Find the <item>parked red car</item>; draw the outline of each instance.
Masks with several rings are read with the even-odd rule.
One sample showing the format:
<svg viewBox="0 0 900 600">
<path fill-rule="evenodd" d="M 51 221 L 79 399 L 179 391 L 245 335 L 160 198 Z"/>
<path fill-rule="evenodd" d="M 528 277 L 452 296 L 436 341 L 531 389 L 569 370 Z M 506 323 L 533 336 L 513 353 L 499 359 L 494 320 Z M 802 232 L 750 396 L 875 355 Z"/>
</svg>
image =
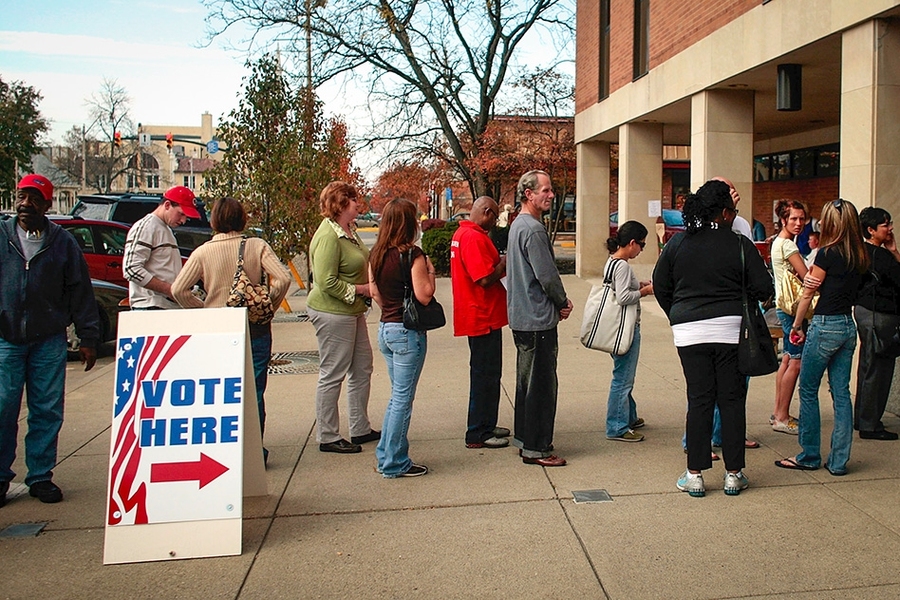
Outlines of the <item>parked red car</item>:
<svg viewBox="0 0 900 600">
<path fill-rule="evenodd" d="M 91 278 L 109 282 L 119 286 L 128 287 L 128 283 L 123 276 L 122 267 L 125 242 L 129 228 L 127 224 L 109 221 L 92 220 L 60 215 L 47 215 L 51 220 L 65 229 L 74 236 L 84 254 Z"/>
<path fill-rule="evenodd" d="M 124 277 L 122 269 L 125 242 L 130 225 L 121 222 L 87 219 L 65 215 L 47 215 L 51 220 L 71 233 L 75 238 L 83 252 L 92 279 L 96 279 L 127 288 L 129 283 Z M 183 248 L 182 253 L 182 264 L 188 259 Z"/>
</svg>

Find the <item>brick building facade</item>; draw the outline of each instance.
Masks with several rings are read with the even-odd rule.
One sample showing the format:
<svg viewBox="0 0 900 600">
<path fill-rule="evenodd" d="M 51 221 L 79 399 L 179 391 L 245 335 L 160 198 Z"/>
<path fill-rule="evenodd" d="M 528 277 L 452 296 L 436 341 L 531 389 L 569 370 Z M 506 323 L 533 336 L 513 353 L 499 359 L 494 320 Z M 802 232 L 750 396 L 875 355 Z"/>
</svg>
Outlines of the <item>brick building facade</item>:
<svg viewBox="0 0 900 600">
<path fill-rule="evenodd" d="M 741 213 L 759 220 L 772 230 L 772 201 L 792 197 L 805 203 L 816 217 L 823 203 L 840 195 L 861 207 L 875 204 L 900 215 L 900 119 L 900 0 L 698 0 L 688 3 L 671 0 L 577 0 L 575 140 L 578 158 L 577 273 L 595 277 L 603 265 L 605 235 L 598 234 L 611 211 L 618 209 L 620 220 L 637 219 L 649 226 L 656 220 L 648 215 L 648 201 L 663 199 L 663 206 L 669 206 L 672 170 L 667 168 L 666 148 L 683 148 L 690 160 L 690 190 L 716 174 L 732 179 L 743 198 Z M 610 161 L 610 146 L 618 145 L 618 165 Z M 636 262 L 655 263 L 654 255 L 645 252 Z M 784 84 L 800 84 L 801 91 Z"/>
</svg>

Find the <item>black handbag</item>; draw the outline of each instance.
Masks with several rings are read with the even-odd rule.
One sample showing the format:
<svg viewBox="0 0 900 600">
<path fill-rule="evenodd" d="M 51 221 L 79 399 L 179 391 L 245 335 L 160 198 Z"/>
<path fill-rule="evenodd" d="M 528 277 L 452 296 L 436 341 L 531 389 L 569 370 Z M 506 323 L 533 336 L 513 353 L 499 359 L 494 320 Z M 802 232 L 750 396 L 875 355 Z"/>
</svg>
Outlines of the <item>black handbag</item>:
<svg viewBox="0 0 900 600">
<path fill-rule="evenodd" d="M 768 326 L 757 302 L 752 303 L 748 301 L 745 276 L 746 272 L 743 241 L 738 235 L 741 251 L 742 283 L 742 305 L 743 310 L 738 347 L 738 369 L 741 374 L 747 376 L 763 376 L 777 371 L 779 366 L 774 347 Z"/>
<path fill-rule="evenodd" d="M 870 270 L 872 297 L 873 301 L 872 320 L 872 328 L 871 333 L 868 337 L 868 343 L 870 352 L 870 356 L 876 356 L 884 358 L 896 358 L 900 357 L 900 330 L 895 326 L 893 330 L 892 335 L 883 337 L 878 334 L 878 329 L 876 319 L 877 314 L 875 310 L 876 287 L 881 284 L 879 275 L 874 270 Z"/>
<path fill-rule="evenodd" d="M 442 305 L 433 297 L 428 304 L 424 305 L 417 300 L 412 288 L 411 275 L 411 249 L 404 253 L 400 252 L 400 265 L 404 280 L 403 324 L 406 329 L 418 331 L 428 331 L 442 327 L 447 323 Z"/>
</svg>

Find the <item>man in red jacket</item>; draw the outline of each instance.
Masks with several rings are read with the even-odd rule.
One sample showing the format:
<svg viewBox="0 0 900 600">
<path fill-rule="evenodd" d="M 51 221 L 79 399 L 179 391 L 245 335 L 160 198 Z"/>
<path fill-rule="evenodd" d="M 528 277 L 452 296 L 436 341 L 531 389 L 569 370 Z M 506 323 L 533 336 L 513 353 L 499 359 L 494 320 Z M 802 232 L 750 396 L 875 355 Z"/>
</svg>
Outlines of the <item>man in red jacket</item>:
<svg viewBox="0 0 900 600">
<path fill-rule="evenodd" d="M 487 234 L 496 224 L 499 212 L 497 203 L 489 197 L 480 197 L 474 203 L 468 220 L 462 221 L 451 242 L 450 262 L 454 305 L 454 335 L 467 336 L 470 350 L 470 390 L 466 442 L 467 448 L 499 448 L 508 446 L 509 429 L 497 426 L 502 368 L 502 328 L 508 324 L 506 305 L 506 290 L 501 280 L 506 270 L 506 257 L 500 255 Z"/>
</svg>

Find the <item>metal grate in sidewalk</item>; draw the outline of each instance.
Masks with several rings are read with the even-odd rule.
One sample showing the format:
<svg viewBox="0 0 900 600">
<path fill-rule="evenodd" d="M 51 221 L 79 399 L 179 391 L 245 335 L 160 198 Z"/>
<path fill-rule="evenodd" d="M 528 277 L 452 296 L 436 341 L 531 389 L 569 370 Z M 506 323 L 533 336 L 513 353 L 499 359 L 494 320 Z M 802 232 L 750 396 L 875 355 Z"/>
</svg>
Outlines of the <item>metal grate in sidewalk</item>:
<svg viewBox="0 0 900 600">
<path fill-rule="evenodd" d="M 273 353 L 270 360 L 268 371 L 269 375 L 292 374 L 309 374 L 318 373 L 319 369 L 319 355 L 317 351 L 301 351 L 297 352 L 289 352 Z"/>
</svg>

